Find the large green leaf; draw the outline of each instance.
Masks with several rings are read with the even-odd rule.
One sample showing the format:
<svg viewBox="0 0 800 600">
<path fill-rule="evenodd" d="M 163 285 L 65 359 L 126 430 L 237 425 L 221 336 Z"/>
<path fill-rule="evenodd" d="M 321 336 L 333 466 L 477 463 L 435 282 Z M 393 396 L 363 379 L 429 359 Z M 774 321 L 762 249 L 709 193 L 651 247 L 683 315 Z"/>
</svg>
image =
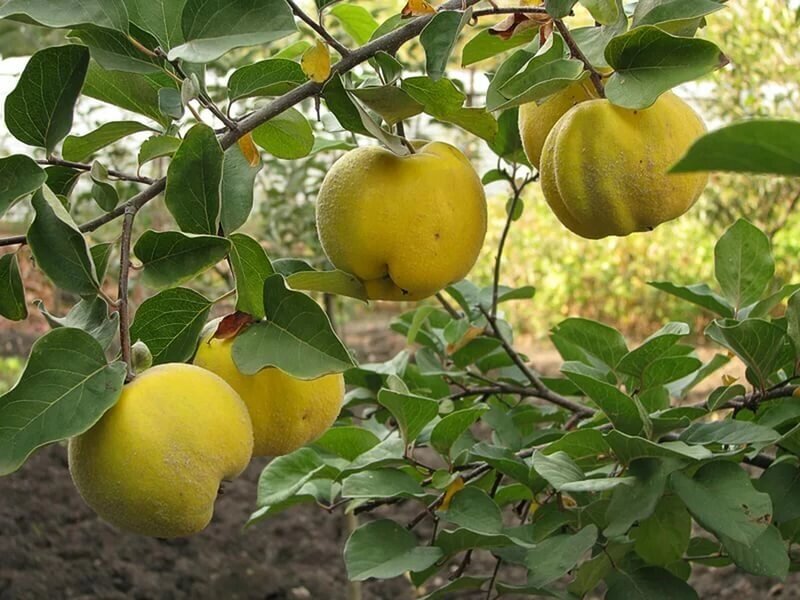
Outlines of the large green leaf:
<svg viewBox="0 0 800 600">
<path fill-rule="evenodd" d="M 597 361 L 609 369 L 614 369 L 619 362 L 629 351 L 622 335 L 612 327 L 591 320 L 580 318 L 569 318 L 559 323 L 551 332 L 551 338 L 559 349 L 564 342 L 578 350 L 578 354 L 569 359 L 574 360 L 580 359 L 588 364 L 597 364 Z"/>
<path fill-rule="evenodd" d="M 500 534 L 503 529 L 503 521 L 500 508 L 492 498 L 484 491 L 472 486 L 468 486 L 454 494 L 445 516 L 446 520 L 459 526 L 469 531 L 481 534 Z"/>
<path fill-rule="evenodd" d="M 244 66 L 233 72 L 228 81 L 228 94 L 231 101 L 243 98 L 257 96 L 279 96 L 304 83 L 308 80 L 299 63 L 291 60 L 276 58 L 272 58 Z"/>
<path fill-rule="evenodd" d="M 9 0 L 0 9 L 0 18 L 26 18 L 38 24 L 53 28 L 66 28 L 86 24 L 117 30 L 123 33 L 128 33 L 128 15 L 123 0 L 61 0 L 54 2 L 50 0 Z"/>
<path fill-rule="evenodd" d="M 220 223 L 223 231 L 228 235 L 243 225 L 249 217 L 253 206 L 255 180 L 262 167 L 260 155 L 257 159 L 257 164 L 253 165 L 244 154 L 240 142 L 227 149 L 224 154 L 221 187 L 221 208 Z"/>
<path fill-rule="evenodd" d="M 772 515 L 772 507 L 770 497 L 766 494 L 756 491 L 749 476 L 739 465 L 726 461 L 714 461 L 704 465 L 691 478 L 682 472 L 676 472 L 671 475 L 671 485 L 700 525 L 719 536 L 725 536 L 743 544 L 752 544 L 766 530 Z"/>
<path fill-rule="evenodd" d="M 472 11 L 469 9 L 463 12 L 451 10 L 439 11 L 428 23 L 420 34 L 420 42 L 426 52 L 426 73 L 434 81 L 440 79 L 445 73 L 446 67 L 458 39 L 460 32 L 471 17 Z"/>
<path fill-rule="evenodd" d="M 605 56 L 608 64 L 616 70 L 606 84 L 605 89 L 608 99 L 615 104 L 632 109 L 642 109 L 651 106 L 661 94 L 682 83 L 694 80 L 727 64 L 728 59 L 712 41 L 674 36 L 653 25 L 645 25 L 634 29 L 611 40 L 606 47 Z"/>
<path fill-rule="evenodd" d="M 221 201 L 220 187 L 222 175 L 224 153 L 213 130 L 205 124 L 197 124 L 189 130 L 169 165 L 165 196 L 165 204 L 182 230 L 187 233 L 210 234 L 217 234 Z"/>
<path fill-rule="evenodd" d="M 349 498 L 358 498 L 369 499 L 373 498 L 416 497 L 424 496 L 425 492 L 416 479 L 404 471 L 393 469 L 378 469 L 359 472 L 347 477 L 342 483 L 342 497 Z"/>
<path fill-rule="evenodd" d="M 644 25 L 658 25 L 663 29 L 671 30 L 672 28 L 688 21 L 698 21 L 702 17 L 722 9 L 724 5 L 718 0 L 642 0 L 637 3 L 633 16 L 633 27 Z"/>
<path fill-rule="evenodd" d="M 181 17 L 186 0 L 124 0 L 128 13 L 131 22 L 154 36 L 164 50 L 168 50 L 184 42 L 181 26 Z"/>
<path fill-rule="evenodd" d="M 171 89 L 177 89 L 177 85 L 174 80 L 164 73 L 141 74 L 118 71 L 106 71 L 94 63 L 90 65 L 83 90 L 84 94 L 96 99 L 145 116 L 166 127 L 173 120 L 161 112 L 159 108 L 159 90 L 166 88 Z"/>
<path fill-rule="evenodd" d="M 678 285 L 669 282 L 649 281 L 648 285 L 693 303 L 723 317 L 733 317 L 733 307 L 721 296 L 712 290 L 707 284 L 701 283 L 686 286 Z"/>
<path fill-rule="evenodd" d="M 264 283 L 264 301 L 265 321 L 254 324 L 236 338 L 233 347 L 233 359 L 240 371 L 246 374 L 253 374 L 268 366 L 276 367 L 293 376 L 302 379 L 313 379 L 329 373 L 341 372 L 355 365 L 351 356 L 333 330 L 325 313 L 317 303 L 305 294 L 287 289 L 283 276 L 277 274 L 268 277 Z"/>
<path fill-rule="evenodd" d="M 161 70 L 162 66 L 160 59 L 149 54 L 145 54 L 126 34 L 116 31 L 90 25 L 85 25 L 70 32 L 68 37 L 79 41 L 89 48 L 92 59 L 105 69 L 112 70 L 127 71 L 137 73 L 153 73 Z M 140 45 L 145 47 L 154 48 L 159 44 L 145 32 L 137 31 L 136 36 Z"/>
<path fill-rule="evenodd" d="M 163 291 L 145 300 L 137 310 L 131 329 L 131 338 L 133 342 L 140 340 L 146 344 L 153 356 L 153 365 L 175 362 L 184 362 L 194 354 L 200 334 L 206 322 L 212 303 L 198 292 L 185 288 L 172 288 Z"/>
<path fill-rule="evenodd" d="M 377 113 L 390 125 L 419 114 L 423 110 L 423 106 L 402 89 L 394 85 L 360 87 L 348 91 L 369 108 Z"/>
<path fill-rule="evenodd" d="M 439 453 L 446 457 L 450 449 L 459 437 L 484 413 L 490 408 L 485 405 L 477 405 L 477 406 L 455 411 L 442 418 L 432 429 L 430 438 L 431 444 Z"/>
<path fill-rule="evenodd" d="M 60 288 L 78 294 L 94 294 L 99 287 L 94 264 L 86 240 L 77 227 L 57 197 L 45 186 L 33 196 L 32 203 L 36 214 L 28 230 L 27 239 L 39 268 Z"/>
<path fill-rule="evenodd" d="M 72 126 L 74 106 L 85 80 L 89 61 L 89 52 L 84 46 L 68 45 L 43 49 L 32 56 L 26 65 L 15 88 L 6 96 L 5 109 L 5 120 L 9 132 L 25 144 L 44 148 L 50 155 L 56 146 L 69 132 Z"/>
<path fill-rule="evenodd" d="M 262 507 L 282 502 L 293 495 L 307 482 L 313 478 L 324 469 L 325 465 L 315 451 L 309 448 L 302 448 L 290 454 L 278 457 L 271 461 L 262 472 L 259 478 L 257 494 L 257 506 Z"/>
<path fill-rule="evenodd" d="M 284 159 L 298 159 L 307 156 L 313 148 L 314 142 L 314 134 L 310 124 L 304 115 L 295 108 L 290 108 L 256 128 L 252 133 L 255 143 L 276 157 Z"/>
<path fill-rule="evenodd" d="M 189 235 L 174 231 L 158 232 L 149 229 L 141 235 L 134 247 L 134 254 L 142 261 L 144 269 L 141 279 L 142 283 L 156 289 L 174 287 L 192 279 L 225 258 L 231 247 L 230 241 L 224 238 L 208 235 Z"/>
<path fill-rule="evenodd" d="M 490 58 L 502 53 L 531 42 L 538 31 L 533 28 L 523 28 L 517 30 L 512 37 L 505 39 L 493 34 L 488 30 L 481 31 L 465 44 L 462 53 L 462 67 L 466 67 Z"/>
<path fill-rule="evenodd" d="M 772 280 L 775 269 L 769 239 L 762 231 L 744 219 L 739 219 L 722 236 L 715 245 L 715 275 L 726 298 L 737 310 L 759 300 Z"/>
<path fill-rule="evenodd" d="M 714 443 L 728 445 L 751 444 L 759 444 L 764 445 L 774 443 L 781 436 L 775 430 L 752 422 L 728 419 L 706 423 L 694 423 L 681 433 L 680 439 L 688 444 L 699 445 L 706 445 Z"/>
<path fill-rule="evenodd" d="M 790 561 L 787 550 L 779 530 L 773 525 L 769 525 L 763 533 L 751 543 L 743 543 L 724 536 L 720 536 L 723 546 L 736 565 L 745 571 L 754 575 L 784 579 L 787 575 L 790 567 Z"/>
<path fill-rule="evenodd" d="M 672 167 L 671 172 L 713 171 L 723 171 L 764 173 L 793 176 L 800 176 L 800 122 L 796 121 L 775 119 L 760 119 L 735 123 L 709 133 L 697 140 L 682 158 Z"/>
<path fill-rule="evenodd" d="M 636 459 L 648 457 L 670 458 L 687 462 L 705 460 L 712 457 L 711 451 L 702 446 L 690 446 L 681 441 L 670 441 L 657 443 L 638 436 L 630 436 L 619 431 L 613 430 L 606 434 L 605 438 L 611 447 L 614 453 L 623 464 L 627 464 Z"/>
<path fill-rule="evenodd" d="M 366 452 L 379 444 L 380 440 L 376 434 L 359 426 L 358 425 L 332 427 L 314 442 L 314 446 L 349 461 L 353 461 L 360 455 Z"/>
<path fill-rule="evenodd" d="M 82 136 L 68 136 L 64 141 L 62 152 L 64 158 L 71 161 L 84 162 L 101 149 L 129 135 L 152 129 L 148 126 L 134 121 L 114 121 L 105 123 L 93 131 Z"/>
<path fill-rule="evenodd" d="M 275 273 L 265 250 L 254 238 L 242 233 L 237 233 L 229 236 L 232 243 L 231 252 L 231 262 L 236 282 L 237 297 L 236 310 L 250 314 L 259 319 L 264 317 L 264 283 L 269 276 Z"/>
<path fill-rule="evenodd" d="M 666 566 L 680 560 L 684 555 L 690 543 L 692 525 L 691 518 L 683 503 L 677 496 L 669 495 L 660 499 L 653 513 L 648 518 L 641 520 L 633 535 L 636 541 L 635 549 L 638 555 L 645 559 L 650 564 Z"/>
<path fill-rule="evenodd" d="M 92 426 L 116 401 L 121 391 L 126 372 L 125 365 L 119 362 L 108 364 L 102 348 L 87 332 L 71 328 L 60 328 L 45 334 L 34 344 L 27 364 L 17 384 L 7 393 L 0 397 L 0 476 L 15 471 L 35 449 L 45 444 L 65 439 L 80 434 Z"/>
<path fill-rule="evenodd" d="M 634 523 L 646 519 L 652 515 L 659 500 L 663 495 L 670 470 L 674 470 L 681 463 L 654 458 L 643 458 L 633 461 L 629 466 L 628 474 L 635 478 L 631 485 L 619 487 L 614 490 L 607 510 L 606 517 L 608 524 L 603 533 L 608 537 L 615 537 L 625 534 Z"/>
<path fill-rule="evenodd" d="M 151 136 L 141 144 L 137 157 L 138 163 L 140 167 L 150 161 L 160 158 L 174 155 L 180 145 L 181 140 L 175 137 L 165 135 Z"/>
<path fill-rule="evenodd" d="M 526 566 L 530 569 L 527 582 L 532 587 L 542 587 L 558 579 L 574 568 L 581 559 L 594 546 L 598 533 L 597 528 L 593 525 L 588 525 L 576 533 L 557 535 L 548 538 L 537 544 L 535 548 L 528 550 L 525 559 Z"/>
<path fill-rule="evenodd" d="M 27 318 L 28 312 L 25 300 L 24 286 L 21 278 L 16 254 L 10 253 L 0 256 L 0 315 L 10 320 L 17 321 L 23 320 Z"/>
<path fill-rule="evenodd" d="M 387 408 L 397 422 L 402 436 L 407 445 L 413 444 L 424 428 L 438 415 L 438 403 L 434 400 L 420 396 L 400 393 L 385 388 L 379 391 L 377 399 L 379 404 Z"/>
<path fill-rule="evenodd" d="M 774 323 L 760 319 L 748 319 L 743 321 L 727 320 L 714 320 L 705 330 L 706 336 L 732 351 L 748 366 L 755 377 L 755 383 L 765 390 L 771 376 L 781 368 L 791 366 L 795 354 L 792 342 L 784 330 Z"/>
<path fill-rule="evenodd" d="M 196 63 L 205 63 L 215 60 L 233 49 L 248 46 L 263 45 L 290 35 L 297 30 L 292 12 L 285 0 L 238 0 L 234 2 L 227 0 L 186 0 L 181 17 L 181 27 L 185 43 L 172 48 L 169 52 L 170 60 L 181 59 Z"/>
<path fill-rule="evenodd" d="M 414 534 L 393 521 L 382 519 L 362 525 L 349 537 L 344 550 L 344 557 L 349 580 L 362 581 L 372 577 L 384 579 L 395 577 L 409 571 L 421 571 L 433 565 L 443 555 L 440 548 L 429 546 L 418 546 Z"/>
<path fill-rule="evenodd" d="M 21 198 L 39 189 L 45 182 L 47 177 L 45 171 L 30 158 L 23 155 L 13 155 L 0 159 L 0 217 Z"/>
<path fill-rule="evenodd" d="M 48 312 L 40 300 L 35 303 L 51 327 L 56 328 L 62 327 L 80 329 L 90 334 L 105 350 L 109 347 L 117 333 L 119 320 L 119 312 L 114 312 L 109 316 L 109 308 L 105 300 L 97 296 L 82 299 L 70 309 L 64 317 L 57 317 Z"/>
<path fill-rule="evenodd" d="M 673 322 L 666 325 L 649 337 L 638 347 L 621 358 L 617 367 L 619 372 L 641 378 L 648 367 L 661 358 L 683 337 L 691 333 L 688 324 Z"/>
<path fill-rule="evenodd" d="M 580 364 L 568 362 L 563 365 L 562 370 L 566 377 L 582 390 L 587 396 L 595 402 L 606 415 L 615 427 L 625 433 L 634 435 L 640 433 L 645 426 L 643 417 L 633 398 L 612 385 L 588 375 L 580 368 Z"/>
<path fill-rule="evenodd" d="M 355 3 L 348 3 L 337 6 L 330 10 L 330 14 L 338 19 L 346 33 L 359 45 L 362 45 L 369 41 L 378 28 L 378 23 L 371 14 L 365 7 Z"/>
<path fill-rule="evenodd" d="M 759 491 L 768 493 L 772 499 L 774 520 L 780 524 L 800 517 L 800 469 L 795 465 L 784 462 L 774 465 L 765 471 L 755 484 Z"/>
<path fill-rule="evenodd" d="M 671 600 L 699 600 L 697 593 L 687 582 L 665 569 L 658 567 L 643 567 L 631 573 L 620 571 L 618 576 L 613 579 L 605 596 L 605 600 L 657 600 L 669 598 Z"/>
</svg>

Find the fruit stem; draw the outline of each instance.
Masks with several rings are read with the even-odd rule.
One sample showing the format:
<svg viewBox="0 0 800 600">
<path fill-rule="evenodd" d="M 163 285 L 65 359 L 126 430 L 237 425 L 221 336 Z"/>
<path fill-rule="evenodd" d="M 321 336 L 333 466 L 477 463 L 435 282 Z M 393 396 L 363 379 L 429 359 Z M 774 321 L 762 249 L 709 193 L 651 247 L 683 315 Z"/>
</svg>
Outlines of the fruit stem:
<svg viewBox="0 0 800 600">
<path fill-rule="evenodd" d="M 120 345 L 122 358 L 126 365 L 127 371 L 126 382 L 131 381 L 135 376 L 132 356 L 130 332 L 130 325 L 128 303 L 128 286 L 130 267 L 130 256 L 132 232 L 134 218 L 138 209 L 135 205 L 128 205 L 124 212 L 120 254 L 120 268 L 118 288 L 117 307 L 119 318 Z"/>
<path fill-rule="evenodd" d="M 568 28 L 561 19 L 554 19 L 554 23 L 570 50 L 572 57 L 582 62 L 587 70 L 590 74 L 590 78 L 600 98 L 605 98 L 605 91 L 602 81 L 602 77 L 579 47 Z"/>
<path fill-rule="evenodd" d="M 415 154 L 416 151 L 410 141 L 406 137 L 403 120 L 397 122 L 396 127 L 396 134 L 400 137 L 403 144 L 409 151 L 411 154 Z"/>
</svg>

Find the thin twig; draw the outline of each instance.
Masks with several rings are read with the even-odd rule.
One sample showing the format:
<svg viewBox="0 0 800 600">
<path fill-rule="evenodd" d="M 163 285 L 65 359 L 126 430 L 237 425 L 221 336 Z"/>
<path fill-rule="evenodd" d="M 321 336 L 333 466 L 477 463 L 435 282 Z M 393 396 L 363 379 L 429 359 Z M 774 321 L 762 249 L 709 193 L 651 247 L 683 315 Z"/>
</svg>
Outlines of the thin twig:
<svg viewBox="0 0 800 600">
<path fill-rule="evenodd" d="M 486 600 L 490 600 L 493 592 L 502 562 L 502 558 L 496 556 L 496 561 L 494 569 L 489 584 L 486 595 Z"/>
<path fill-rule="evenodd" d="M 62 166 L 84 171 L 91 171 L 93 165 L 79 162 L 70 161 L 52 156 L 45 159 L 37 159 L 36 163 L 41 165 Z M 108 169 L 107 172 L 110 177 L 121 180 L 150 185 L 154 183 L 153 179 L 143 176 L 127 174 L 113 169 Z"/>
<path fill-rule="evenodd" d="M 321 24 L 316 22 L 312 19 L 292 0 L 286 0 L 295 15 L 320 36 L 343 57 L 350 54 L 350 50 L 348 49 L 334 38 Z"/>
<path fill-rule="evenodd" d="M 437 292 L 435 296 L 436 298 L 445 310 L 452 318 L 456 319 L 460 319 L 462 316 L 449 302 L 443 295 L 441 292 Z"/>
<path fill-rule="evenodd" d="M 474 11 L 471 18 L 476 19 L 487 16 L 521 13 L 528 14 L 548 14 L 544 7 L 497 7 L 493 8 L 485 9 Z"/>
<path fill-rule="evenodd" d="M 498 304 L 501 263 L 505 245 L 509 233 L 516 207 L 520 199 L 522 188 L 517 186 L 515 180 L 516 170 L 516 166 L 509 180 L 513 193 L 511 204 L 507 216 L 504 228 L 501 235 L 495 260 L 492 293 L 492 298 L 491 311 L 492 317 L 496 317 Z"/>
<path fill-rule="evenodd" d="M 227 149 L 237 142 L 242 136 L 302 101 L 319 93 L 321 89 L 321 84 L 310 81 L 279 97 L 269 104 L 251 113 L 234 124 L 235 128 L 228 129 L 219 139 L 222 148 Z M 339 74 L 347 72 L 376 55 L 380 51 L 391 53 L 408 41 L 418 36 L 434 15 L 427 15 L 413 19 L 407 24 L 368 43 L 353 51 L 332 67 L 332 71 Z M 80 231 L 87 232 L 93 231 L 123 215 L 127 206 L 132 205 L 139 209 L 161 193 L 166 188 L 166 178 L 161 178 L 141 192 L 113 210 L 80 226 Z M 0 238 L 0 247 L 25 243 L 27 238 L 23 235 Z M 445 10 L 460 8 L 463 0 L 450 0 L 440 7 Z M 476 4 L 481 0 L 465 0 L 467 7 Z"/>
<path fill-rule="evenodd" d="M 561 19 L 554 19 L 555 26 L 564 39 L 573 57 L 581 61 L 589 72 L 591 80 L 597 92 L 601 98 L 605 98 L 605 91 L 602 81 L 602 77 L 579 47 L 568 28 Z"/>
<path fill-rule="evenodd" d="M 127 369 L 126 381 L 131 381 L 135 376 L 132 359 L 128 299 L 128 285 L 130 266 L 130 253 L 133 223 L 137 210 L 134 205 L 125 207 L 120 252 L 120 267 L 118 287 L 117 308 L 119 319 L 120 342 L 122 358 L 126 365 Z"/>
</svg>

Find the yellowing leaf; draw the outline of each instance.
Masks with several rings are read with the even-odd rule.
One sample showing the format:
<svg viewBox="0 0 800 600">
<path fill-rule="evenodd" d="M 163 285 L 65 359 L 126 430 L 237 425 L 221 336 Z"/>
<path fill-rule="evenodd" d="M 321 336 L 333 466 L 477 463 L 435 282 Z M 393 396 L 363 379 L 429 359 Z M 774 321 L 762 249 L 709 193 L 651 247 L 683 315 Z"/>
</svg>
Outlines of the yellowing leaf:
<svg viewBox="0 0 800 600">
<path fill-rule="evenodd" d="M 239 148 L 251 167 L 256 167 L 260 162 L 260 154 L 253 140 L 251 133 L 248 133 L 241 137 L 238 141 Z"/>
<path fill-rule="evenodd" d="M 460 340 L 447 346 L 447 350 L 448 354 L 453 354 L 465 346 L 474 339 L 484 332 L 484 328 L 472 326 L 470 326 Z"/>
<path fill-rule="evenodd" d="M 434 14 L 436 11 L 434 7 L 425 0 L 408 0 L 401 12 L 401 18 L 408 18 L 430 14 Z"/>
<path fill-rule="evenodd" d="M 728 374 L 723 374 L 722 377 L 722 381 L 725 386 L 730 386 L 737 382 L 738 378 Z"/>
<path fill-rule="evenodd" d="M 453 496 L 459 491 L 463 489 L 465 485 L 463 478 L 457 477 L 447 488 L 442 502 L 439 509 L 447 511 L 448 509 Z"/>
<path fill-rule="evenodd" d="M 322 40 L 317 40 L 315 45 L 308 49 L 303 55 L 301 59 L 301 67 L 304 73 L 314 82 L 321 83 L 327 80 L 331 72 L 331 60 L 329 48 Z"/>
</svg>

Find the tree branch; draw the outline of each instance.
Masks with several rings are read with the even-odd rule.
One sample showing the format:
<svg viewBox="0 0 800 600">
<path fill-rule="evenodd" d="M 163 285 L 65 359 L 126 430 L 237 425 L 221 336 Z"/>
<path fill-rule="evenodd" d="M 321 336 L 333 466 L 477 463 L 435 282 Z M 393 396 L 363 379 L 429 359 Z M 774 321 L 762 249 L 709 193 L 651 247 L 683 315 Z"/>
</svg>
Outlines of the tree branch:
<svg viewBox="0 0 800 600">
<path fill-rule="evenodd" d="M 60 158 L 52 156 L 46 159 L 37 159 L 36 163 L 41 165 L 62 166 L 84 171 L 91 171 L 93 165 L 84 163 L 70 161 Z M 108 175 L 118 180 L 127 181 L 149 185 L 154 183 L 153 179 L 143 176 L 127 174 L 113 169 L 107 169 Z"/>
<path fill-rule="evenodd" d="M 295 15 L 320 36 L 343 57 L 350 55 L 350 50 L 339 42 L 320 24 L 311 19 L 293 0 L 286 0 Z"/>
<path fill-rule="evenodd" d="M 601 98 L 606 97 L 601 74 L 596 70 L 592 64 L 581 50 L 571 34 L 568 28 L 561 19 L 554 19 L 554 24 L 564 39 L 573 57 L 581 61 L 589 72 L 591 80 L 596 90 Z"/>
<path fill-rule="evenodd" d="M 130 266 L 130 254 L 133 223 L 137 210 L 133 204 L 125 207 L 121 240 L 120 259 L 120 269 L 118 287 L 117 309 L 119 314 L 119 320 L 120 342 L 122 358 L 126 365 L 127 369 L 126 381 L 131 381 L 135 375 L 132 360 L 128 298 L 128 285 Z"/>
<path fill-rule="evenodd" d="M 224 150 L 229 148 L 247 133 L 304 100 L 318 94 L 322 88 L 320 84 L 310 81 L 292 90 L 260 109 L 251 113 L 235 124 L 236 129 L 230 129 L 218 139 Z M 435 15 L 426 15 L 417 18 L 405 25 L 370 42 L 351 52 L 332 67 L 332 72 L 341 74 L 349 71 L 358 65 L 368 60 L 381 51 L 394 52 L 406 42 L 416 37 Z M 116 219 L 124 214 L 126 207 L 133 206 L 138 210 L 163 191 L 166 186 L 166 178 L 161 178 L 144 190 L 113 210 L 80 226 L 80 232 L 90 232 Z M 26 243 L 26 237 L 22 235 L 0 239 L 0 246 Z M 462 0 L 450 0 L 439 8 L 446 10 L 462 8 Z M 467 7 L 476 4 L 481 0 L 464 0 Z"/>
<path fill-rule="evenodd" d="M 545 8 L 541 7 L 496 7 L 492 8 L 474 11 L 471 18 L 476 19 L 487 16 L 521 13 L 526 14 L 548 14 Z"/>
</svg>

